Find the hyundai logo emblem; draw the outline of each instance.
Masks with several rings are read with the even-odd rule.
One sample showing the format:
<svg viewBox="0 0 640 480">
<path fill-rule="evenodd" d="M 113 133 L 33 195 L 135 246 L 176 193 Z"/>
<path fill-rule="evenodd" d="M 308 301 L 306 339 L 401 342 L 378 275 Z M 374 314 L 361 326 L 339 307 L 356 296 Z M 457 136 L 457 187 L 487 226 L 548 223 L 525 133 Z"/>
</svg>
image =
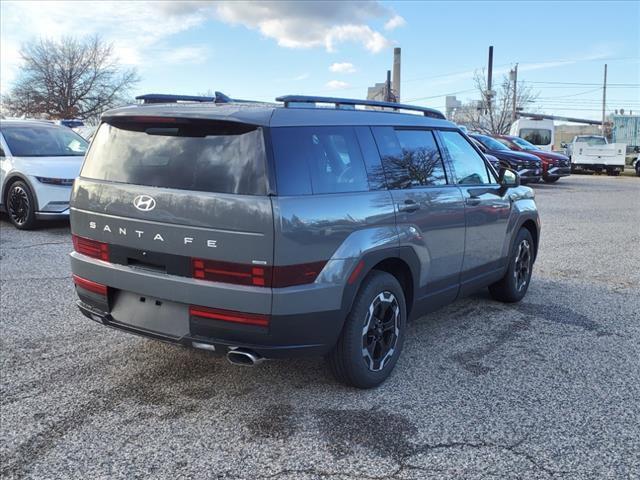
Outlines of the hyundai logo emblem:
<svg viewBox="0 0 640 480">
<path fill-rule="evenodd" d="M 136 208 L 141 211 L 150 211 L 154 209 L 156 205 L 156 202 L 154 198 L 148 195 L 139 195 L 134 198 L 133 204 Z"/>
</svg>

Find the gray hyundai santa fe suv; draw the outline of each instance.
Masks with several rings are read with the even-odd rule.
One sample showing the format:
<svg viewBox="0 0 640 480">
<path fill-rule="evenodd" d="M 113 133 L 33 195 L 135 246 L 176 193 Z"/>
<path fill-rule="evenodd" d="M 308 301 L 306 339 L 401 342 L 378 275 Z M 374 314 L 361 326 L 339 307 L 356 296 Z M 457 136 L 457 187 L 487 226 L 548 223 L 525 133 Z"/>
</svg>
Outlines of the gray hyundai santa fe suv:
<svg viewBox="0 0 640 480">
<path fill-rule="evenodd" d="M 117 109 L 105 113 L 74 186 L 71 202 L 71 227 L 74 245 L 71 264 L 81 311 L 92 320 L 129 332 L 224 354 L 232 363 L 252 365 L 264 359 L 304 355 L 325 355 L 338 380 L 363 389 L 378 385 L 390 374 L 401 352 L 409 320 L 486 286 L 497 300 L 516 303 L 526 294 L 538 246 L 540 226 L 532 189 L 520 185 L 518 175 L 506 168 L 496 172 L 464 133 L 436 110 L 396 104 L 317 97 L 283 96 L 274 104 L 240 102 L 221 95 L 208 102 L 175 102 L 181 98 L 148 96 L 146 104 Z"/>
</svg>

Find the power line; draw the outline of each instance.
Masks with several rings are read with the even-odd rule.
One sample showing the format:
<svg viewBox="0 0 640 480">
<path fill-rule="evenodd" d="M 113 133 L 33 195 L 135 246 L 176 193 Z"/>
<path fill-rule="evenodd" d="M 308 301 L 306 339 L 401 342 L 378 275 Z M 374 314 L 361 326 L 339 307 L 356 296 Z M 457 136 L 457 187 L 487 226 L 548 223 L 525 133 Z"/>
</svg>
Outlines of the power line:
<svg viewBox="0 0 640 480">
<path fill-rule="evenodd" d="M 561 85 L 572 85 L 595 86 L 600 86 L 603 84 L 595 83 L 571 82 L 555 82 L 533 81 L 526 81 L 526 83 L 538 84 Z M 640 83 L 630 83 L 626 84 L 620 83 L 612 83 L 606 85 L 609 86 L 633 87 L 640 86 Z"/>
<path fill-rule="evenodd" d="M 461 91 L 446 93 L 444 94 L 425 97 L 420 97 L 404 100 L 402 101 L 405 103 L 409 103 L 417 101 L 425 100 L 444 97 L 449 96 L 477 91 L 477 90 L 478 89 L 475 88 Z"/>
</svg>

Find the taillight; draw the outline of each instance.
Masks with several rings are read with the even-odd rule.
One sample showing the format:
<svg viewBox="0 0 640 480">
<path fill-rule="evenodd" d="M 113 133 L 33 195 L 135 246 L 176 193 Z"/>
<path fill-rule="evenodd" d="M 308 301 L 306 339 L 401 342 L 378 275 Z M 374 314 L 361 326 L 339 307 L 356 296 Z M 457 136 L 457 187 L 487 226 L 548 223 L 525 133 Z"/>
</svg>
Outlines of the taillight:
<svg viewBox="0 0 640 480">
<path fill-rule="evenodd" d="M 206 280 L 244 285 L 265 286 L 270 286 L 271 269 L 267 267 L 239 264 L 234 263 L 199 259 L 192 259 L 192 272 L 194 278 Z"/>
<path fill-rule="evenodd" d="M 190 316 L 208 319 L 255 326 L 268 327 L 270 318 L 269 315 L 249 313 L 240 312 L 227 310 L 196 306 L 189 306 L 189 312 Z"/>
<path fill-rule="evenodd" d="M 106 296 L 108 287 L 107 286 L 78 276 L 73 273 L 73 280 L 74 284 L 82 288 L 91 292 L 96 293 L 103 296 Z"/>
<path fill-rule="evenodd" d="M 272 267 L 241 264 L 202 259 L 192 259 L 192 276 L 198 279 L 244 285 L 280 288 L 313 283 L 324 267 L 325 261 L 285 266 Z"/>
<path fill-rule="evenodd" d="M 109 248 L 107 243 L 97 241 L 74 235 L 72 235 L 72 239 L 75 251 L 88 256 L 94 258 L 106 261 L 109 261 Z"/>
</svg>

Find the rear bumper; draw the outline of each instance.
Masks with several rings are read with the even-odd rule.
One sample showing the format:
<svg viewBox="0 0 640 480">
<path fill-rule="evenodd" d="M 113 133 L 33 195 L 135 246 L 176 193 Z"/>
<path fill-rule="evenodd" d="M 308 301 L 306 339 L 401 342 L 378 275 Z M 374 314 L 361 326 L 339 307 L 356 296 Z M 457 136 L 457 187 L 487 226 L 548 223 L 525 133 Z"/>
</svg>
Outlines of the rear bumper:
<svg viewBox="0 0 640 480">
<path fill-rule="evenodd" d="M 341 302 L 343 286 L 332 283 L 318 283 L 296 287 L 273 289 L 223 284 L 164 274 L 101 261 L 73 252 L 71 256 L 72 274 L 108 287 L 107 297 L 99 297 L 80 287 L 75 288 L 80 298 L 78 305 L 84 315 L 104 325 L 139 335 L 188 346 L 196 342 L 213 345 L 217 352 L 225 353 L 231 348 L 241 347 L 250 349 L 267 358 L 274 358 L 303 355 L 322 355 L 332 348 L 337 339 L 346 316 Z M 204 307 L 253 314 L 269 315 L 269 326 L 265 327 L 214 320 L 189 315 L 189 306 Z M 138 302 L 141 296 L 150 306 L 148 310 Z M 157 299 L 162 310 L 151 310 Z"/>
<path fill-rule="evenodd" d="M 606 170 L 608 169 L 616 171 L 620 171 L 620 172 L 624 170 L 624 165 L 622 164 L 593 163 L 573 163 L 574 168 L 578 168 L 586 170 Z"/>
<path fill-rule="evenodd" d="M 223 322 L 209 321 L 210 325 L 204 325 L 202 320 L 192 321 L 189 334 L 177 337 L 137 327 L 114 319 L 111 314 L 85 302 L 80 294 L 81 300 L 76 301 L 80 311 L 88 318 L 105 326 L 137 335 L 186 347 L 193 347 L 197 344 L 210 346 L 209 350 L 221 356 L 236 348 L 242 348 L 250 350 L 265 358 L 284 358 L 308 356 L 320 356 L 326 354 L 333 346 L 335 339 L 330 342 L 326 340 L 337 336 L 342 325 L 340 312 L 321 312 L 292 317 L 282 316 L 271 317 L 269 332 L 251 332 L 235 327 L 216 325 Z"/>
</svg>

